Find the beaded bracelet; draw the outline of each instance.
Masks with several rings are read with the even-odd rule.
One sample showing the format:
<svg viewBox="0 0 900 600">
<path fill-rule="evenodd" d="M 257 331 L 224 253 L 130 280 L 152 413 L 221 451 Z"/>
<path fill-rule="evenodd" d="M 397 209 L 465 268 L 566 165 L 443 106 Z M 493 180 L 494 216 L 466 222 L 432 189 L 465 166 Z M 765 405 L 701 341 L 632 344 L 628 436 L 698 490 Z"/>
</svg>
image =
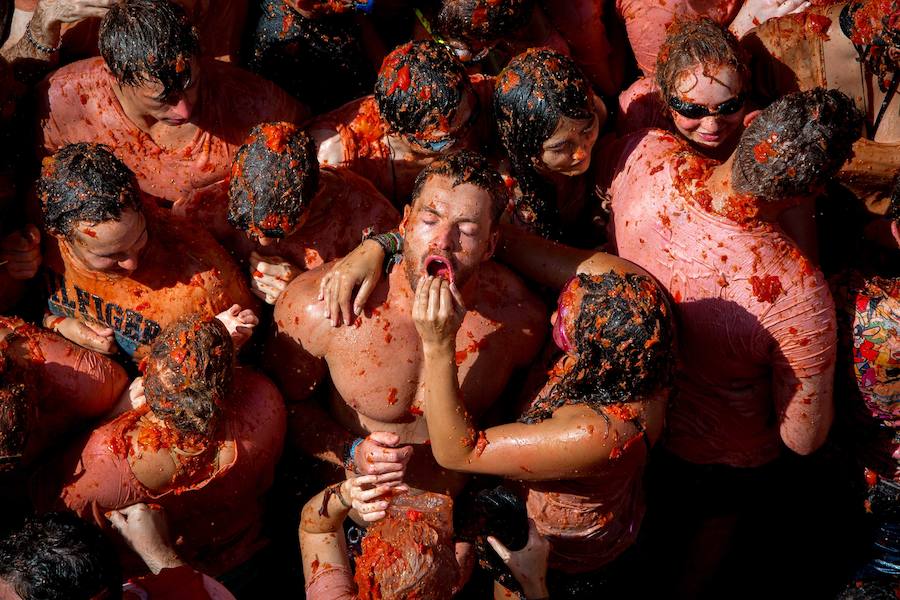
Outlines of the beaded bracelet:
<svg viewBox="0 0 900 600">
<path fill-rule="evenodd" d="M 351 444 L 347 445 L 343 462 L 346 469 L 354 472 L 358 472 L 355 463 L 355 452 L 358 447 L 365 439 L 361 437 L 357 437 Z"/>
<path fill-rule="evenodd" d="M 380 234 L 368 233 L 363 240 L 372 240 L 379 244 L 382 248 L 385 254 L 385 271 L 390 272 L 391 268 L 401 260 L 404 240 L 402 236 L 396 232 L 389 232 Z"/>
<path fill-rule="evenodd" d="M 61 49 L 61 41 L 54 47 L 46 46 L 38 42 L 34 37 L 29 23 L 26 27 L 24 35 L 28 43 L 40 52 L 47 54 L 55 54 Z"/>
</svg>

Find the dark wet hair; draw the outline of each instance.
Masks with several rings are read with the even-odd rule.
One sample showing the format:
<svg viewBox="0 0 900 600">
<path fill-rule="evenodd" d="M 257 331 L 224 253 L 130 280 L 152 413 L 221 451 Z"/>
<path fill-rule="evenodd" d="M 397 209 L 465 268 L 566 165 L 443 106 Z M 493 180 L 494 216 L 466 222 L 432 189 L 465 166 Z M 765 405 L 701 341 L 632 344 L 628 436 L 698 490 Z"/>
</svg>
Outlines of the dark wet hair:
<svg viewBox="0 0 900 600">
<path fill-rule="evenodd" d="M 510 35 L 525 26 L 533 13 L 535 2 L 530 0 L 442 0 L 436 23 L 436 30 L 445 37 L 470 42 L 489 43 Z"/>
<path fill-rule="evenodd" d="M 539 422 L 551 416 L 556 409 L 566 404 L 585 404 L 599 411 L 599 407 L 610 404 L 638 401 L 670 385 L 674 377 L 675 355 L 673 320 L 669 306 L 656 281 L 645 275 L 609 272 L 599 276 L 577 275 L 577 284 L 584 292 L 571 339 L 577 353 L 577 361 L 543 399 L 537 400 L 520 420 L 527 423 Z"/>
<path fill-rule="evenodd" d="M 544 142 L 553 134 L 562 117 L 578 120 L 591 119 L 594 115 L 593 93 L 587 80 L 577 66 L 571 59 L 552 50 L 544 48 L 529 50 L 515 57 L 497 77 L 494 94 L 494 113 L 500 137 L 522 194 L 517 206 L 517 216 L 544 237 L 559 239 L 561 235 L 555 190 L 536 170 L 535 165 L 540 163 Z"/>
<path fill-rule="evenodd" d="M 740 93 L 748 88 L 749 74 L 746 56 L 741 49 L 735 36 L 708 17 L 676 19 L 667 30 L 667 36 L 657 56 L 655 80 L 665 103 L 676 94 L 675 88 L 679 77 L 682 73 L 698 64 L 705 68 L 731 67 L 740 75 L 742 85 Z"/>
<path fill-rule="evenodd" d="M 19 465 L 27 443 L 35 414 L 34 382 L 29 380 L 25 372 L 11 363 L 6 350 L 7 345 L 16 334 L 12 332 L 4 341 L 0 350 L 0 472 L 16 469 Z"/>
<path fill-rule="evenodd" d="M 464 66 L 447 48 L 435 42 L 429 40 L 410 42 L 399 46 L 385 58 L 375 84 L 375 98 L 380 115 L 393 132 L 419 137 L 439 128 L 446 129 L 448 123 L 452 122 L 466 94 L 476 98 Z"/>
<path fill-rule="evenodd" d="M 292 123 L 279 122 L 256 125 L 235 156 L 230 177 L 228 219 L 232 226 L 256 236 L 283 238 L 291 234 L 307 212 L 318 190 L 319 167 L 314 140 L 307 134 Z"/>
<path fill-rule="evenodd" d="M 314 114 L 326 112 L 371 92 L 375 81 L 375 73 L 361 42 L 359 28 L 352 16 L 326 14 L 310 18 L 303 16 L 283 0 L 262 0 L 258 13 L 248 21 L 248 39 L 244 51 L 246 67 L 274 82 L 300 101 L 309 106 Z"/>
<path fill-rule="evenodd" d="M 867 0 L 867 1 L 850 3 L 847 8 L 850 28 L 849 37 L 859 50 L 867 67 L 877 77 L 881 91 L 887 91 L 896 70 L 900 67 L 889 55 L 889 48 L 900 49 L 900 0 Z M 844 21 L 842 14 L 842 26 Z"/>
<path fill-rule="evenodd" d="M 219 319 L 202 317 L 196 314 L 183 317 L 168 327 L 155 339 L 151 348 L 144 376 L 144 391 L 150 410 L 182 433 L 207 435 L 211 432 L 229 389 L 233 371 L 234 349 L 230 335 Z"/>
<path fill-rule="evenodd" d="M 895 178 L 890 199 L 890 201 L 887 212 L 887 216 L 893 221 L 900 223 L 900 173 Z"/>
<path fill-rule="evenodd" d="M 109 147 L 101 144 L 78 143 L 65 146 L 44 160 L 38 186 L 45 229 L 51 233 L 71 238 L 76 223 L 82 221 L 97 223 L 119 219 L 125 210 L 141 210 L 137 185 L 134 175 L 126 165 L 114 155 Z"/>
<path fill-rule="evenodd" d="M 750 123 L 739 140 L 732 169 L 732 184 L 735 192 L 771 201 L 810 194 L 811 190 L 826 183 L 838 170 L 850 155 L 852 145 L 860 136 L 863 120 L 853 101 L 840 91 L 818 88 L 813 90 L 789 94 L 775 101 Z"/>
<path fill-rule="evenodd" d="M 191 84 L 192 76 L 190 60 L 199 54 L 200 48 L 198 34 L 182 7 L 170 0 L 123 0 L 111 6 L 101 22 L 99 34 L 99 50 L 109 69 L 120 84 L 131 86 L 159 82 L 163 87 L 162 99 L 181 92 Z"/>
<path fill-rule="evenodd" d="M 122 580 L 121 570 L 115 550 L 99 529 L 70 512 L 56 512 L 33 517 L 27 520 L 21 528 L 0 541 L 0 578 L 9 583 L 23 600 L 88 600 L 106 591 L 108 598 L 121 598 Z"/>
<path fill-rule="evenodd" d="M 441 515 L 413 509 L 399 511 L 394 507 L 385 518 L 370 526 L 362 542 L 362 553 L 356 561 L 354 579 L 357 584 L 359 600 L 448 600 L 453 596 L 452 589 L 458 578 L 458 564 L 456 560 L 452 535 L 452 525 L 445 526 L 441 522 Z M 406 498 L 402 495 L 393 501 L 402 503 Z M 425 494 L 436 500 L 441 494 Z M 452 509 L 452 502 L 449 498 L 443 496 Z M 453 518 L 448 514 L 447 519 Z"/>
<path fill-rule="evenodd" d="M 509 201 L 509 196 L 502 179 L 497 171 L 486 158 L 479 154 L 471 151 L 464 150 L 440 157 L 420 172 L 416 179 L 411 196 L 411 204 L 414 205 L 428 180 L 433 176 L 439 175 L 451 179 L 453 187 L 468 183 L 480 188 L 489 194 L 491 199 L 491 208 L 492 224 L 496 226 Z"/>
<path fill-rule="evenodd" d="M 897 600 L 897 583 L 889 580 L 860 580 L 853 582 L 840 592 L 835 600 Z"/>
</svg>

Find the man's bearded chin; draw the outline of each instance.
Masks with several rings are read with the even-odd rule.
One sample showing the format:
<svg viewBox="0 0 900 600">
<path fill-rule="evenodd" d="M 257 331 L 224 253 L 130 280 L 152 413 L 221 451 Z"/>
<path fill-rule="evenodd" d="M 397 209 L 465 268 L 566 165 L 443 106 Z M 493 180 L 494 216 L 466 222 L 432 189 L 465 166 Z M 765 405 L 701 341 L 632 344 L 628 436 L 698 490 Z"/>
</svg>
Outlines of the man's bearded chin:
<svg viewBox="0 0 900 600">
<path fill-rule="evenodd" d="M 473 275 L 475 269 L 462 269 L 448 256 L 432 249 L 417 255 L 406 246 L 404 250 L 402 264 L 411 288 L 415 290 L 421 277 L 427 275 L 443 278 L 455 284 L 459 289 L 463 288 Z"/>
</svg>

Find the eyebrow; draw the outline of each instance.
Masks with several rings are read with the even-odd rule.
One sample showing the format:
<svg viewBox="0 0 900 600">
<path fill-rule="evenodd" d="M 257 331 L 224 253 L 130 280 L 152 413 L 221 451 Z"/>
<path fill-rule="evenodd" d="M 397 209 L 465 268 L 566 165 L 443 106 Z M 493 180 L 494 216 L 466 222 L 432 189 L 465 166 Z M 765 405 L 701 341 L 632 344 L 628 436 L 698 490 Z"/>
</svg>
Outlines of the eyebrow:
<svg viewBox="0 0 900 600">
<path fill-rule="evenodd" d="M 442 218 L 445 216 L 433 208 L 428 206 L 422 206 L 421 210 Z M 456 223 L 470 223 L 478 225 L 479 221 L 473 218 L 469 217 L 465 217 L 454 221 Z"/>
<path fill-rule="evenodd" d="M 129 248 L 129 250 L 148 234 L 148 228 L 145 221 L 144 228 L 139 236 Z M 95 256 L 102 258 L 112 258 L 119 255 L 123 254 L 123 252 L 116 252 L 118 253 L 106 254 L 96 254 Z"/>
</svg>

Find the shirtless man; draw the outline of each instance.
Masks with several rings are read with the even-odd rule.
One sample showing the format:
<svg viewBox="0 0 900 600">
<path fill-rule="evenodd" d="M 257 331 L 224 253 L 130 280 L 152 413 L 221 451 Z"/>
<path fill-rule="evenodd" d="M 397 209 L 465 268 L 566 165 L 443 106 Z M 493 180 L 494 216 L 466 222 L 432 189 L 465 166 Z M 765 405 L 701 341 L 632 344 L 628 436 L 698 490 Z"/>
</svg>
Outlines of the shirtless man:
<svg viewBox="0 0 900 600">
<path fill-rule="evenodd" d="M 887 210 L 894 178 L 900 170 L 900 94 L 897 87 L 900 82 L 900 0 L 827 3 L 803 14 L 770 20 L 750 33 L 741 41 L 752 57 L 754 77 L 752 89 L 769 101 L 791 92 L 822 87 L 838 90 L 850 96 L 865 118 L 865 137 L 857 142 L 851 158 L 839 174 L 840 181 L 867 205 L 872 214 L 883 215 Z"/>
<path fill-rule="evenodd" d="M 107 144 L 135 172 L 142 191 L 175 204 L 191 199 L 194 194 L 210 188 L 223 189 L 235 152 L 253 125 L 268 120 L 299 122 L 307 111 L 275 85 L 232 65 L 200 57 L 198 36 L 181 7 L 168 0 L 126 0 L 111 7 L 103 20 L 99 43 L 102 57 L 83 60 L 57 70 L 36 89 L 40 125 L 38 152 L 47 156 L 68 143 L 93 142 Z"/>
<path fill-rule="evenodd" d="M 416 41 L 399 46 L 386 57 L 377 78 L 374 95 L 362 98 L 312 120 L 307 127 L 317 144 L 320 165 L 343 166 L 368 179 L 397 207 L 405 205 L 420 170 L 443 153 L 463 147 L 471 147 L 485 120 L 478 121 L 479 114 L 490 114 L 491 82 L 478 74 L 470 80 L 463 65 L 443 46 L 432 41 Z"/>
<path fill-rule="evenodd" d="M 117 346 L 139 361 L 161 329 L 182 315 L 196 313 L 221 317 L 240 344 L 258 321 L 251 309 L 257 305 L 231 257 L 208 233 L 165 215 L 149 201 L 141 202 L 132 172 L 103 145 L 73 143 L 46 160 L 39 184 L 45 230 L 50 234 L 44 258 L 51 315 L 45 316 L 44 325 L 78 344 L 103 353 L 112 353 Z"/>
<path fill-rule="evenodd" d="M 272 305 L 289 282 L 299 274 L 345 255 L 356 246 L 368 231 L 382 232 L 395 228 L 399 221 L 399 213 L 368 181 L 343 168 L 319 167 L 312 139 L 295 125 L 288 123 L 267 123 L 256 126 L 236 154 L 231 174 L 227 200 L 218 196 L 189 209 L 186 216 L 194 222 L 206 223 L 215 237 L 243 262 L 249 263 L 253 293 Z"/>
<path fill-rule="evenodd" d="M 411 206 L 406 207 L 400 229 L 406 236 L 402 264 L 374 289 L 369 309 L 351 326 L 334 329 L 325 317 L 325 306 L 317 300 L 324 269 L 308 272 L 295 279 L 275 305 L 276 335 L 269 348 L 267 361 L 292 406 L 291 439 L 306 453 L 347 469 L 347 473 L 382 473 L 380 462 L 408 456 L 409 449 L 384 449 L 374 436 L 362 439 L 371 431 L 396 433 L 385 445 L 410 444 L 417 446 L 405 479 L 412 487 L 454 494 L 460 489 L 466 477 L 439 468 L 426 444 L 430 436 L 423 416 L 421 343 L 412 320 L 413 290 L 424 273 L 450 278 L 460 291 L 468 308 L 455 342 L 461 390 L 468 410 L 476 419 L 498 399 L 514 369 L 529 364 L 542 344 L 545 314 L 541 304 L 512 273 L 489 260 L 498 237 L 498 219 L 508 199 L 499 175 L 478 155 L 464 151 L 433 162 L 418 178 Z M 312 394 L 328 370 L 332 384 L 327 410 L 316 406 Z"/>
<path fill-rule="evenodd" d="M 650 129 L 623 138 L 614 149 L 609 190 L 612 211 L 611 244 L 619 255 L 644 267 L 671 293 L 678 318 L 680 367 L 676 375 L 677 399 L 668 413 L 664 452 L 657 461 L 660 476 L 649 498 L 664 497 L 658 521 L 667 531 L 656 531 L 656 543 L 668 544 L 655 559 L 665 556 L 669 572 L 658 581 L 683 574 L 671 556 L 684 556 L 691 540 L 704 545 L 705 566 L 692 565 L 692 581 L 682 580 L 681 597 L 693 597 L 712 569 L 707 558 L 720 556 L 714 544 L 726 543 L 731 530 L 721 522 L 759 514 L 785 493 L 778 485 L 779 457 L 785 448 L 805 456 L 824 444 L 834 415 L 832 397 L 836 350 L 834 305 L 823 274 L 803 257 L 796 245 L 773 223 L 783 211 L 821 189 L 848 156 L 862 122 L 850 99 L 839 92 L 819 90 L 789 95 L 772 104 L 747 126 L 735 151 L 723 164 L 702 158 L 670 134 Z M 697 542 L 698 530 L 720 541 Z"/>
</svg>

